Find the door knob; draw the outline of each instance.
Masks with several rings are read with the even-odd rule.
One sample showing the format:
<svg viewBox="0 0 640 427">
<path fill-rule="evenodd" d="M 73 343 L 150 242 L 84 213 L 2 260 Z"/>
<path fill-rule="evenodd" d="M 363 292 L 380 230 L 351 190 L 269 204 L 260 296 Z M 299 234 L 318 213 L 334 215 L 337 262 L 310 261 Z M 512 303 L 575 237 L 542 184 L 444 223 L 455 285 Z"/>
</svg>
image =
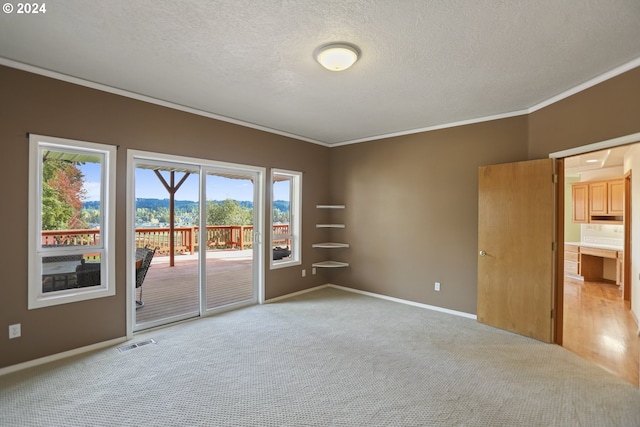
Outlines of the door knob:
<svg viewBox="0 0 640 427">
<path fill-rule="evenodd" d="M 483 250 L 482 249 L 479 253 L 479 255 L 484 257 L 485 255 L 486 257 L 486 252 Z"/>
</svg>

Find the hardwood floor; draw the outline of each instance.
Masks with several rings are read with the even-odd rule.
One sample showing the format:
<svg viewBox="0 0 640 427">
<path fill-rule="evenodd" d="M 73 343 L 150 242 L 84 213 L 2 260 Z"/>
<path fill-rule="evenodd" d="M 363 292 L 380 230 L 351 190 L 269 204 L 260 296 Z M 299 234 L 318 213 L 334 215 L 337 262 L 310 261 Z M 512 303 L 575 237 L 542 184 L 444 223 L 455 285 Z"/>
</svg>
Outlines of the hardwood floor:
<svg viewBox="0 0 640 427">
<path fill-rule="evenodd" d="M 638 350 L 639 342 L 637 332 L 637 326 L 629 309 L 629 304 L 624 302 L 619 287 L 613 284 L 587 281 L 583 282 L 569 279 L 564 280 L 564 313 L 563 346 L 582 357 L 599 365 L 605 369 L 633 384 L 638 386 Z"/>
</svg>

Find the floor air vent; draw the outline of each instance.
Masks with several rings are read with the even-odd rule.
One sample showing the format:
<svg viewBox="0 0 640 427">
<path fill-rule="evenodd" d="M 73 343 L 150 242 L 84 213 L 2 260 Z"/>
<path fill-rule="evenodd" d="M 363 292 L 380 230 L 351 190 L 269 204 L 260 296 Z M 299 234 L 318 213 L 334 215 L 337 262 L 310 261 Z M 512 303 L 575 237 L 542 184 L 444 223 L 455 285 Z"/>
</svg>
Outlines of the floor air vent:
<svg viewBox="0 0 640 427">
<path fill-rule="evenodd" d="M 150 344 L 154 344 L 157 342 L 153 339 L 149 339 L 136 343 L 131 344 L 126 346 L 120 347 L 117 349 L 121 352 L 124 352 Z"/>
</svg>

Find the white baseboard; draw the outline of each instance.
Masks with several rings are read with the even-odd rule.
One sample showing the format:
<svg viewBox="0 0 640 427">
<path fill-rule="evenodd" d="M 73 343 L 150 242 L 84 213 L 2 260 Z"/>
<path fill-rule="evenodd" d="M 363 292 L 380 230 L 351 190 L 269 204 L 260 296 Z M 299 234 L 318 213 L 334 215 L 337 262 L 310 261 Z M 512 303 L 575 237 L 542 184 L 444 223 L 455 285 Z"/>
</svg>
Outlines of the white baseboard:
<svg viewBox="0 0 640 427">
<path fill-rule="evenodd" d="M 55 354 L 36 359 L 2 368 L 0 368 L 0 376 L 37 366 L 92 351 L 116 345 L 121 343 L 127 341 L 127 337 L 122 337 L 90 345 Z"/>
<path fill-rule="evenodd" d="M 328 283 L 326 284 L 288 294 L 273 298 L 264 302 L 267 303 L 276 302 L 297 296 L 303 294 L 325 288 L 330 287 L 341 290 L 360 294 L 390 301 L 404 304 L 450 314 L 475 320 L 477 320 L 477 316 L 473 314 L 421 303 L 397 298 L 379 294 Z"/>
<path fill-rule="evenodd" d="M 310 292 L 325 288 L 331 285 L 327 284 L 323 284 L 325 285 L 321 285 L 307 289 L 287 294 L 277 297 L 272 298 L 265 301 L 265 303 L 271 303 L 276 302 L 294 297 L 300 295 Z"/>
<path fill-rule="evenodd" d="M 477 316 L 473 314 L 449 309 L 402 299 L 360 290 L 327 283 L 326 287 L 330 287 L 346 291 L 360 294 L 382 299 L 395 302 L 431 310 L 445 313 L 467 318 L 477 320 Z"/>
</svg>

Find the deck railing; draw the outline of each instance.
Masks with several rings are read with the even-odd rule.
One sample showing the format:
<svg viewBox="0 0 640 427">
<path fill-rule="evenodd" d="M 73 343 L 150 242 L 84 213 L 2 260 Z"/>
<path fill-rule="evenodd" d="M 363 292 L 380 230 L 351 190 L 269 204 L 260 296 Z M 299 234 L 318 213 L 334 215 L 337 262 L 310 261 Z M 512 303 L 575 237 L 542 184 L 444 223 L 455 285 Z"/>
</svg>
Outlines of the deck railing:
<svg viewBox="0 0 640 427">
<path fill-rule="evenodd" d="M 42 231 L 42 245 L 53 246 L 62 245 L 75 246 L 96 245 L 100 243 L 100 229 L 79 229 L 77 230 L 50 230 Z"/>
<path fill-rule="evenodd" d="M 227 225 L 223 226 L 207 226 L 206 239 L 206 250 L 225 249 L 244 249 L 251 248 L 253 244 L 253 226 Z M 42 232 L 42 245 L 57 245 L 92 245 L 99 244 L 100 238 L 100 229 L 80 229 L 78 230 L 47 230 Z M 157 247 L 160 254 L 169 254 L 169 226 L 160 228 L 135 228 L 135 242 L 137 248 L 146 246 Z M 199 226 L 191 227 L 174 227 L 174 248 L 175 254 L 195 253 L 199 247 Z M 289 234 L 289 224 L 279 224 L 274 226 L 274 235 Z M 285 238 L 275 241 L 284 245 L 289 245 L 289 240 Z"/>
</svg>

